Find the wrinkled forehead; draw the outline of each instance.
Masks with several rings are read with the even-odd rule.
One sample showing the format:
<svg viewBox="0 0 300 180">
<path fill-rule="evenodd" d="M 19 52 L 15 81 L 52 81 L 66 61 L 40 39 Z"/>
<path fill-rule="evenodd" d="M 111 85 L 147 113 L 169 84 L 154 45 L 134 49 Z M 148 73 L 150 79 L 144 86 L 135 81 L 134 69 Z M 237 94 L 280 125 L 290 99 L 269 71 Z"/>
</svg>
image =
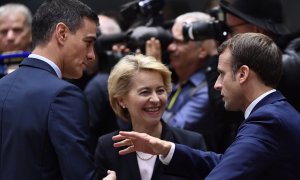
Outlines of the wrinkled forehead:
<svg viewBox="0 0 300 180">
<path fill-rule="evenodd" d="M 26 17 L 20 14 L 12 15 L 14 14 L 7 14 L 9 15 L 1 16 L 0 19 L 0 27 L 2 28 L 7 27 L 5 28 L 20 27 L 28 27 L 29 29 L 28 23 L 27 25 Z"/>
</svg>

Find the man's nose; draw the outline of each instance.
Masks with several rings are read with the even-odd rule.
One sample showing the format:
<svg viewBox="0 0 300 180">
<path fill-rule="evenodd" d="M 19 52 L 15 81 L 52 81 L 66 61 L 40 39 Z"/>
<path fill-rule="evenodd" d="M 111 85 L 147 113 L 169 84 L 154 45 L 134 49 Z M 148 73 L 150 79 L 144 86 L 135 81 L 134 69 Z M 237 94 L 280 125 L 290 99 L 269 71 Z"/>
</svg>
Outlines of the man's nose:
<svg viewBox="0 0 300 180">
<path fill-rule="evenodd" d="M 222 84 L 219 76 L 214 85 L 214 89 L 218 90 L 216 91 L 221 91 L 222 87 Z"/>
<path fill-rule="evenodd" d="M 8 30 L 6 36 L 7 39 L 10 40 L 14 40 L 15 38 L 15 34 L 13 30 Z"/>
<path fill-rule="evenodd" d="M 90 61 L 91 61 L 95 60 L 96 56 L 95 58 L 95 52 L 94 48 L 92 48 L 88 51 L 87 55 L 87 59 Z"/>
</svg>

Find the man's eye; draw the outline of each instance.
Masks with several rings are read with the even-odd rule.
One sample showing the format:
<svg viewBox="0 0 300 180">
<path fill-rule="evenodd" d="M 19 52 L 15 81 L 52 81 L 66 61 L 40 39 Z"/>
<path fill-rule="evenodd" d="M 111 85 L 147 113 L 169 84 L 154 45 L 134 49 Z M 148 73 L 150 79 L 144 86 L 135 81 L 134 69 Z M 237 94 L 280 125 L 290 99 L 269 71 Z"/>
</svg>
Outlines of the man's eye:
<svg viewBox="0 0 300 180">
<path fill-rule="evenodd" d="M 14 31 L 14 33 L 18 34 L 22 32 L 24 30 L 20 28 L 16 28 L 12 30 Z"/>
<path fill-rule="evenodd" d="M 8 30 L 0 30 L 0 35 L 2 35 L 2 36 L 7 34 L 8 32 Z"/>
</svg>

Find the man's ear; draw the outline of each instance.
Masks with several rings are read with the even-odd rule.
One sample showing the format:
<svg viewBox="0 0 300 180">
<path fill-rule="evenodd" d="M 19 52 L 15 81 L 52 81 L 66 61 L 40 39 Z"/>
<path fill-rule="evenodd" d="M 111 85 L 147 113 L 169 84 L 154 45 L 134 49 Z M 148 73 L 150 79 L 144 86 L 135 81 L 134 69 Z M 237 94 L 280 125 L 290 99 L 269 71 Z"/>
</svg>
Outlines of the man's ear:
<svg viewBox="0 0 300 180">
<path fill-rule="evenodd" d="M 205 59 L 208 55 L 208 50 L 207 52 L 205 48 L 201 46 L 202 47 L 199 47 L 198 53 L 199 51 L 198 56 L 200 59 Z"/>
<path fill-rule="evenodd" d="M 59 44 L 63 45 L 67 39 L 68 38 L 69 28 L 63 23 L 59 23 L 56 25 L 55 32 L 55 36 Z"/>
<path fill-rule="evenodd" d="M 250 70 L 249 71 L 249 67 L 246 65 L 244 65 L 239 68 L 238 77 L 240 83 L 243 83 L 248 79 Z"/>
</svg>

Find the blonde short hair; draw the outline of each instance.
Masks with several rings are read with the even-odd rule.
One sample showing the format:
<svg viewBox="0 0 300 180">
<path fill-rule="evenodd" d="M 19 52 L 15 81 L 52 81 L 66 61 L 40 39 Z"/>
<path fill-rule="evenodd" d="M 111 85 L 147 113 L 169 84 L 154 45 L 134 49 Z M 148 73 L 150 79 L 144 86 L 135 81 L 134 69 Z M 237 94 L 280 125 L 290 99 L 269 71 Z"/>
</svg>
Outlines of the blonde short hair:
<svg viewBox="0 0 300 180">
<path fill-rule="evenodd" d="M 162 76 L 165 88 L 168 93 L 171 92 L 172 87 L 171 80 L 171 73 L 169 69 L 163 64 L 161 62 L 150 56 L 145 56 L 140 54 L 138 55 L 128 55 L 120 59 L 120 61 L 116 64 L 112 70 L 108 79 L 108 88 L 109 98 L 111 106 L 115 113 L 125 121 L 130 122 L 130 116 L 127 110 L 128 109 L 124 109 L 119 105 L 118 100 L 119 97 L 126 96 L 130 90 L 132 86 L 132 79 L 136 73 L 146 70 L 147 71 L 154 71 L 160 73 Z"/>
</svg>

